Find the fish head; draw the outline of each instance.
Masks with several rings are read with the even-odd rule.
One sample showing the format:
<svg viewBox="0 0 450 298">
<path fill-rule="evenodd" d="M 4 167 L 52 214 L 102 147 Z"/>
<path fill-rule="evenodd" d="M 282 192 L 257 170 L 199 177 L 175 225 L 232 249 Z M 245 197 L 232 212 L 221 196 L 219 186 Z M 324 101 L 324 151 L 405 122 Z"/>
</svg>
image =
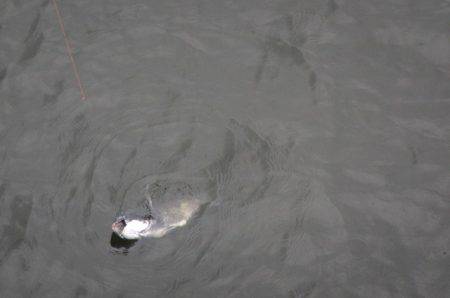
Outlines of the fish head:
<svg viewBox="0 0 450 298">
<path fill-rule="evenodd" d="M 123 231 L 127 224 L 127 222 L 125 218 L 121 216 L 116 219 L 116 220 L 112 225 L 112 229 L 117 235 L 121 236 Z"/>
</svg>

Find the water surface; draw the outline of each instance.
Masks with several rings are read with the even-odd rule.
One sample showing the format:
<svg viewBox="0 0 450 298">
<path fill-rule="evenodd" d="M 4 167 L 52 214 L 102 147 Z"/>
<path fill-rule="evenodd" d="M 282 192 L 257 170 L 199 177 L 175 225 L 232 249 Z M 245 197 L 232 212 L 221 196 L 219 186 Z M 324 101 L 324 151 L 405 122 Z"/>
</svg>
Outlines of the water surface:
<svg viewBox="0 0 450 298">
<path fill-rule="evenodd" d="M 0 297 L 450 297 L 450 82 L 450 1 L 441 0 L 422 1 L 314 0 L 288 1 L 61 1 L 61 9 L 88 98 L 81 102 L 51 1 L 3 1 L 0 5 Z M 111 223 L 118 211 L 142 206 L 142 188 L 146 185 L 189 185 L 192 195 L 205 199 L 203 207 L 186 225 L 159 239 L 147 239 L 127 244 L 111 237 Z"/>
</svg>

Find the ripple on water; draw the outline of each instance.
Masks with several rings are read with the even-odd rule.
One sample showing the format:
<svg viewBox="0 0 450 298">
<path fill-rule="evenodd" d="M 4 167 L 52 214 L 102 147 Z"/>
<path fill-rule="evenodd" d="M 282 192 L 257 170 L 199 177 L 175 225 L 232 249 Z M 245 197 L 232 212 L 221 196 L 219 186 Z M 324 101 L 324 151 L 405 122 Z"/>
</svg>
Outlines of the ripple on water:
<svg viewBox="0 0 450 298">
<path fill-rule="evenodd" d="M 224 282 L 237 263 L 245 260 L 245 253 L 257 255 L 245 265 L 250 269 L 259 259 L 286 260 L 305 214 L 309 199 L 309 174 L 306 170 L 300 171 L 289 164 L 294 144 L 288 139 L 282 141 L 266 134 L 251 123 L 246 123 L 214 114 L 206 107 L 190 102 L 167 105 L 156 102 L 154 107 L 130 105 L 122 111 L 95 115 L 77 111 L 69 128 L 60 134 L 60 181 L 57 192 L 49 204 L 53 218 L 49 223 L 51 234 L 44 239 L 55 239 L 52 243 L 42 243 L 64 266 L 88 279 L 98 281 L 104 286 L 119 289 L 126 283 L 126 288 L 138 291 L 175 293 L 188 283 Z M 150 184 L 155 203 L 166 197 L 176 198 L 181 194 L 186 194 L 202 201 L 202 207 L 186 225 L 159 239 L 145 239 L 135 242 L 127 242 L 112 235 L 110 225 L 119 211 L 141 208 L 144 200 L 143 191 L 146 184 Z M 231 257 L 230 251 L 244 251 L 244 256 Z M 265 251 L 275 251 L 274 256 L 267 256 Z M 280 244 L 267 239 L 281 239 Z M 191 280 L 191 274 L 196 274 L 195 282 Z M 227 258 L 232 258 L 234 262 L 226 263 Z M 292 214 L 286 218 L 279 214 Z M 211 267 L 216 274 L 210 276 Z M 138 276 L 129 272 L 139 272 Z"/>
</svg>

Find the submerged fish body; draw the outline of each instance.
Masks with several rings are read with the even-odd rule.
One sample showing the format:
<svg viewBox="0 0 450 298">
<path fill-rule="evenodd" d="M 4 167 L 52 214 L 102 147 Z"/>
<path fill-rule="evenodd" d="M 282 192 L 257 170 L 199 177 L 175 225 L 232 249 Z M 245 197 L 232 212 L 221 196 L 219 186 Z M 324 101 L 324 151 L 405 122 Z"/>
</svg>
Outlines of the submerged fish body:
<svg viewBox="0 0 450 298">
<path fill-rule="evenodd" d="M 200 207 L 201 201 L 191 196 L 181 196 L 173 198 L 170 200 L 159 202 L 154 208 L 152 200 L 147 189 L 147 212 L 142 214 L 130 212 L 124 214 L 118 217 L 112 225 L 112 230 L 119 236 L 124 239 L 134 240 L 146 237 L 152 237 L 157 238 L 162 237 L 172 230 L 178 227 L 184 226 Z"/>
</svg>

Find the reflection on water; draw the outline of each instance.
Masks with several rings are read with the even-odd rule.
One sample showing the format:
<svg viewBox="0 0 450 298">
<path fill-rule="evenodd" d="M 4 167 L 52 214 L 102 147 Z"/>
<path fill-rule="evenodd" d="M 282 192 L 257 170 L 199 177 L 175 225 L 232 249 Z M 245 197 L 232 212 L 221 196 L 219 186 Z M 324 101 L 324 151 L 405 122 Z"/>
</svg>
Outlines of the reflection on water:
<svg viewBox="0 0 450 298">
<path fill-rule="evenodd" d="M 111 234 L 110 244 L 113 249 L 112 252 L 117 253 L 127 254 L 129 250 L 132 246 L 134 246 L 137 241 L 138 240 L 132 240 L 124 239 L 120 237 L 114 233 L 111 233 Z"/>
</svg>

